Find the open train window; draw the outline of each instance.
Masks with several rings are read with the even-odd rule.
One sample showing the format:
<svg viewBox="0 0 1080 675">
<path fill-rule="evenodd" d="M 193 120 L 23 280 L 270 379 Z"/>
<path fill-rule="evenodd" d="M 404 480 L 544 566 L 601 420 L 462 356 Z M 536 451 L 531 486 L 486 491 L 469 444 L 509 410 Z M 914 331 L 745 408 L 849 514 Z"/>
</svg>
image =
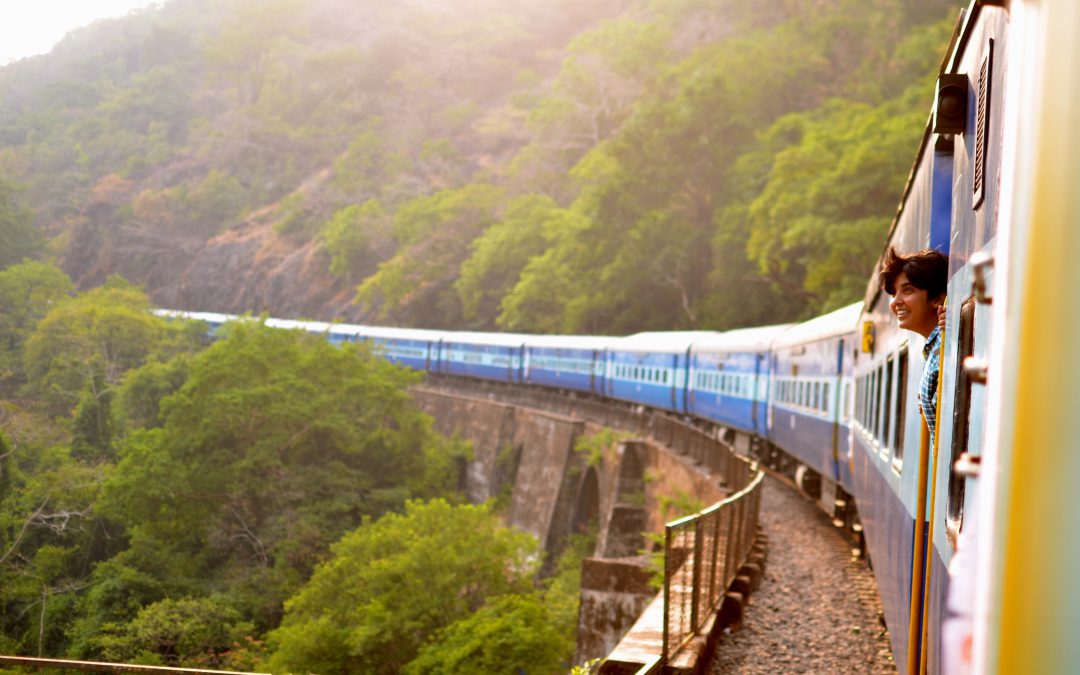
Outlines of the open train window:
<svg viewBox="0 0 1080 675">
<path fill-rule="evenodd" d="M 950 540 L 955 547 L 955 536 L 959 531 L 962 523 L 966 478 L 956 473 L 955 464 L 962 453 L 966 452 L 969 438 L 972 383 L 963 366 L 964 359 L 974 354 L 974 335 L 975 303 L 974 299 L 967 299 L 960 308 L 960 319 L 958 333 L 958 343 L 956 389 L 954 395 L 952 448 L 950 456 L 949 493 L 947 512 L 947 530 L 951 532 Z"/>
<path fill-rule="evenodd" d="M 883 389 L 884 403 L 880 438 L 881 436 L 883 446 L 888 446 L 891 439 L 889 432 L 889 426 L 890 422 L 896 423 L 893 419 L 892 398 L 893 394 L 892 390 L 894 359 L 891 355 L 887 359 L 884 368 L 884 385 Z"/>
<path fill-rule="evenodd" d="M 902 467 L 905 437 L 904 432 L 907 396 L 908 350 L 905 345 L 897 354 L 896 372 L 897 392 L 895 406 L 893 436 L 894 460 L 894 467 L 898 470 Z"/>
<path fill-rule="evenodd" d="M 856 420 L 860 425 L 864 424 L 863 410 L 862 406 L 863 394 L 865 387 L 863 378 L 859 377 L 856 381 L 856 394 L 855 392 L 856 403 L 855 414 Z"/>
<path fill-rule="evenodd" d="M 872 437 L 876 437 L 876 433 L 878 414 L 880 392 L 878 383 L 879 379 L 879 371 L 876 369 L 870 373 L 870 389 L 868 393 L 868 431 Z"/>
</svg>

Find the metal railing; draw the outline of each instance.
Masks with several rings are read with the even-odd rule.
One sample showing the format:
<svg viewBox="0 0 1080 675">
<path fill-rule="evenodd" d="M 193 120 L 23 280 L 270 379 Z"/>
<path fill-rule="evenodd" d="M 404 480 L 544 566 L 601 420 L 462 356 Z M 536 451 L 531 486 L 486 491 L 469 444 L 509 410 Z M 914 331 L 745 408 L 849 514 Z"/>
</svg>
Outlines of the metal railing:
<svg viewBox="0 0 1080 675">
<path fill-rule="evenodd" d="M 764 474 L 755 464 L 741 459 L 732 463 L 729 484 L 746 486 L 738 492 L 702 511 L 667 524 L 665 528 L 663 660 L 669 661 L 680 648 L 692 639 L 710 616 L 714 616 L 724 598 L 727 590 L 751 552 L 757 531 L 761 490 Z"/>
<path fill-rule="evenodd" d="M 22 669 L 30 669 L 37 670 L 42 669 L 68 671 L 123 673 L 135 675 L 164 675 L 168 674 L 207 675 L 267 675 L 258 673 L 240 673 L 233 671 L 227 671 L 157 666 L 69 660 L 44 658 L 9 656 L 0 656 L 0 666 L 13 666 Z"/>
</svg>

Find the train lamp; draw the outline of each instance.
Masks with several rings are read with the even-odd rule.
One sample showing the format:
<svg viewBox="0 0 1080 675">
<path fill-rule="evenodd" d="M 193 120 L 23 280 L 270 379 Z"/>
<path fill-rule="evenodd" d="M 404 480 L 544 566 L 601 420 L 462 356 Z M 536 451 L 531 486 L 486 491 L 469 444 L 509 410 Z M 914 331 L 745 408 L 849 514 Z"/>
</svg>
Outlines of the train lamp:
<svg viewBox="0 0 1080 675">
<path fill-rule="evenodd" d="M 968 91 L 968 77 L 964 74 L 943 74 L 938 78 L 937 87 L 937 94 L 933 114 L 933 132 L 940 134 L 949 134 L 954 135 L 964 133 L 966 126 Z"/>
</svg>

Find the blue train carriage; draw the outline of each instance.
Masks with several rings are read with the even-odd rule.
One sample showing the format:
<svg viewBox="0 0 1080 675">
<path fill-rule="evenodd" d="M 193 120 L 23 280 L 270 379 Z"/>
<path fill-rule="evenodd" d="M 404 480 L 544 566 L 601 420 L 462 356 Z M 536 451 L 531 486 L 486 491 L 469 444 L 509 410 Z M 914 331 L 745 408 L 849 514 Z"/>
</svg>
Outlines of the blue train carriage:
<svg viewBox="0 0 1080 675">
<path fill-rule="evenodd" d="M 989 213 L 1001 213 L 994 251 L 994 275 L 986 283 L 993 300 L 990 314 L 991 332 L 985 385 L 975 383 L 971 407 L 984 413 L 981 423 L 971 418 L 967 453 L 968 481 L 958 550 L 952 564 L 951 590 L 960 610 L 947 628 L 949 645 L 971 638 L 971 661 L 963 673 L 1076 673 L 1080 662 L 1080 574 L 1080 493 L 1076 486 L 1080 468 L 1080 352 L 1075 348 L 1080 326 L 1080 233 L 1080 90 L 1077 86 L 1080 58 L 1076 37 L 1080 32 L 1080 6 L 1073 0 L 1010 3 L 1005 87 L 1005 104 L 997 110 L 1006 119 L 999 188 L 1005 198 Z M 979 306 L 975 313 L 975 351 L 979 353 L 982 317 Z M 958 335 L 953 314 L 961 305 L 950 299 L 950 327 Z M 978 56 L 965 54 L 959 68 L 965 72 Z M 975 404 L 975 391 L 986 388 L 985 407 Z M 983 10 L 988 30 L 1000 15 Z M 941 529 L 934 527 L 935 547 Z"/>
<path fill-rule="evenodd" d="M 946 73 L 956 76 L 965 87 L 968 100 L 967 115 L 962 133 L 955 135 L 952 151 L 952 218 L 948 252 L 950 259 L 944 357 L 942 361 L 937 441 L 927 479 L 926 550 L 923 566 L 924 619 L 930 641 L 922 646 L 921 660 L 927 662 L 934 673 L 940 671 L 944 660 L 940 639 L 945 618 L 949 568 L 965 516 L 976 501 L 978 480 L 972 480 L 962 468 L 976 464 L 984 453 L 987 395 L 979 365 L 987 362 L 996 334 L 991 320 L 992 308 L 988 295 L 976 287 L 994 287 L 994 255 L 1008 255 L 1007 245 L 997 252 L 999 221 L 1007 204 L 1012 202 L 1011 185 L 1002 175 L 1011 162 L 1005 158 L 1006 105 L 1013 105 L 1016 117 L 1029 114 L 1026 95 L 1007 98 L 1009 87 L 1018 87 L 1023 80 L 1022 71 L 1009 65 L 1009 53 L 1026 60 L 1038 41 L 1006 51 L 1010 40 L 1021 42 L 1028 37 L 1021 31 L 1010 36 L 1013 19 L 1007 7 L 979 6 L 968 13 L 957 49 L 946 66 Z M 965 369 L 965 360 L 970 359 L 974 369 Z"/>
<path fill-rule="evenodd" d="M 853 489 L 869 555 L 873 562 L 895 658 L 903 668 L 909 653 L 913 569 L 916 576 L 916 601 L 921 596 L 920 573 L 913 566 L 913 558 L 922 556 L 924 536 L 916 543 L 916 513 L 927 508 L 925 503 L 920 504 L 920 439 L 922 423 L 916 398 L 924 362 L 922 336 L 899 328 L 889 306 L 891 299 L 873 278 L 869 284 L 863 312 L 859 320 L 860 341 L 858 358 L 855 368 L 855 405 L 852 425 L 849 464 L 853 479 Z M 928 125 L 887 243 L 904 254 L 932 247 L 948 254 L 952 216 L 953 141 L 939 137 Z M 916 611 L 916 624 L 922 620 Z"/>
<path fill-rule="evenodd" d="M 391 362 L 410 368 L 427 372 L 436 372 L 440 345 L 446 333 L 442 331 L 422 329 L 364 326 L 356 326 L 355 340 L 370 344 L 374 352 Z"/>
<path fill-rule="evenodd" d="M 938 672 L 942 669 L 941 631 L 946 613 L 947 570 L 966 506 L 973 498 L 967 478 L 956 467 L 960 456 L 979 457 L 984 442 L 980 414 L 986 404 L 982 387 L 974 387 L 963 367 L 964 358 L 986 356 L 991 340 L 989 307 L 980 302 L 972 286 L 978 270 L 984 269 L 977 256 L 994 250 L 1001 191 L 1005 56 L 1008 15 L 1006 9 L 974 3 L 963 18 L 954 52 L 948 55 L 938 87 L 940 102 L 952 87 L 966 105 L 966 114 L 948 125 L 939 115 L 931 118 L 888 242 L 905 253 L 931 246 L 949 255 L 949 297 L 941 375 L 936 448 L 920 446 L 922 423 L 915 396 L 923 368 L 922 337 L 897 328 L 888 306 L 890 299 L 872 281 L 867 296 L 867 313 L 862 319 L 869 341 L 857 367 L 857 409 L 853 437 L 857 500 L 879 584 L 897 662 Z"/>
<path fill-rule="evenodd" d="M 690 345 L 695 341 L 711 334 L 704 331 L 654 332 L 641 333 L 614 340 L 608 350 L 606 369 L 606 396 L 622 400 L 680 413 L 686 413 L 686 395 Z"/>
<path fill-rule="evenodd" d="M 614 338 L 598 336 L 572 336 L 550 335 L 528 337 L 525 344 L 523 367 L 523 381 L 528 384 L 573 390 L 599 395 L 604 395 L 605 366 L 608 346 Z"/>
<path fill-rule="evenodd" d="M 435 371 L 440 373 L 513 383 L 521 383 L 524 351 L 524 345 L 530 336 L 521 334 L 452 332 L 445 334 L 442 342 L 439 346 L 439 356 Z"/>
<path fill-rule="evenodd" d="M 848 432 L 848 402 L 852 397 L 850 371 L 861 303 L 856 303 L 790 328 L 776 337 L 772 344 L 771 385 L 767 420 L 768 440 L 802 464 L 796 470 L 796 480 L 807 494 L 820 500 L 827 513 L 833 513 L 836 499 L 836 485 L 849 485 L 850 477 L 845 464 L 838 460 L 847 456 Z"/>
<path fill-rule="evenodd" d="M 743 329 L 703 335 L 691 344 L 687 408 L 690 414 L 716 423 L 742 433 L 746 437 L 736 446 L 746 446 L 750 436 L 765 436 L 770 367 L 769 351 L 773 340 L 791 326 L 790 324 Z"/>
</svg>

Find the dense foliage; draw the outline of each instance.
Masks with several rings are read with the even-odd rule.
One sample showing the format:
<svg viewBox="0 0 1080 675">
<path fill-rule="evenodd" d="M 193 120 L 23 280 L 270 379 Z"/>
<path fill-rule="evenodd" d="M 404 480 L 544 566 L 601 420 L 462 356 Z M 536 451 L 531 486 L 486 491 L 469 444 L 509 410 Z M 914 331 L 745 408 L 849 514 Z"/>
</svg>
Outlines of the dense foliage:
<svg viewBox="0 0 1080 675">
<path fill-rule="evenodd" d="M 956 12 L 953 0 L 846 0 L 758 2 L 747 0 L 438 0 L 423 3 L 328 0 L 172 0 L 162 6 L 72 33 L 52 54 L 0 69 L 0 209 L 1 262 L 14 262 L 48 244 L 80 285 L 101 283 L 111 271 L 139 280 L 165 300 L 181 293 L 184 269 L 228 266 L 214 284 L 232 286 L 232 294 L 193 290 L 190 304 L 246 297 L 252 275 L 287 275 L 293 288 L 257 307 L 201 306 L 207 310 L 273 310 L 290 295 L 308 298 L 306 283 L 334 286 L 334 302 L 304 311 L 419 326 L 546 331 L 626 332 L 646 328 L 724 328 L 810 316 L 857 298 L 897 203 L 931 100 L 932 82 Z M 300 271 L 282 262 L 291 247 L 313 262 Z M 355 306 L 342 310 L 349 289 L 357 289 Z"/>
<path fill-rule="evenodd" d="M 532 536 L 505 528 L 487 506 L 457 506 L 460 469 L 469 448 L 437 435 L 406 392 L 417 376 L 356 345 L 339 347 L 306 332 L 269 329 L 254 320 L 228 324 L 208 346 L 202 324 L 162 321 L 151 314 L 144 294 L 120 278 L 79 295 L 59 269 L 30 260 L 0 270 L 0 301 L 9 309 L 0 323 L 0 363 L 6 364 L 0 424 L 0 652 L 219 668 L 273 667 L 306 672 L 398 672 L 416 658 L 410 672 L 431 672 L 433 663 L 454 663 L 458 672 L 489 668 L 501 671 L 558 672 L 568 665 L 576 622 L 576 575 L 583 551 L 572 548 L 546 585 L 534 579 L 541 558 Z"/>
</svg>

